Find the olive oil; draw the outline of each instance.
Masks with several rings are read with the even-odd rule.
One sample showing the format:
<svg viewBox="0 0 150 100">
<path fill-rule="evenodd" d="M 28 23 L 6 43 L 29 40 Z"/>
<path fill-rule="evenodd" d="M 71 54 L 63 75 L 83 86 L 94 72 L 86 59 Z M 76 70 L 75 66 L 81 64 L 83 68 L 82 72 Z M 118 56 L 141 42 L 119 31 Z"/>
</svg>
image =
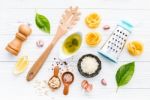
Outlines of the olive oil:
<svg viewBox="0 0 150 100">
<path fill-rule="evenodd" d="M 81 35 L 79 33 L 75 33 L 71 35 L 67 38 L 66 39 L 63 44 L 63 48 L 62 46 L 63 50 L 64 54 L 65 54 L 69 55 L 74 53 L 80 48 L 82 40 Z"/>
</svg>

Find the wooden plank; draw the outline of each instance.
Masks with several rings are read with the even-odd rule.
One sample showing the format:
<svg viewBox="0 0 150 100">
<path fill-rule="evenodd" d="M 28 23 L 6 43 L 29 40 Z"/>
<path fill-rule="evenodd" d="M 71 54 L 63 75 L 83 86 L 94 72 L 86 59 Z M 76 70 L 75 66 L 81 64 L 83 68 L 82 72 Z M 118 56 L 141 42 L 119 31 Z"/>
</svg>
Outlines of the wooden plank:
<svg viewBox="0 0 150 100">
<path fill-rule="evenodd" d="M 149 74 L 150 69 L 149 64 L 150 66 L 150 50 L 149 41 L 150 33 L 150 27 L 149 29 L 150 22 L 149 20 L 150 16 L 150 0 L 127 0 L 123 1 L 117 0 L 68 0 L 70 1 L 62 0 L 13 0 L 3 0 L 0 4 L 0 26 L 1 24 L 0 31 L 0 64 L 1 68 L 0 73 L 0 78 L 1 82 L 0 89 L 0 97 L 7 100 L 9 98 L 17 100 L 23 99 L 27 100 L 28 99 L 38 100 L 42 99 L 46 100 L 55 99 L 75 99 L 79 97 L 82 99 L 92 99 L 97 100 L 101 99 L 110 100 L 149 100 L 150 96 L 149 94 L 150 92 L 150 72 Z M 51 64 L 54 63 L 53 58 L 58 56 L 58 48 L 60 47 L 60 43 L 58 43 L 52 52 L 48 59 L 39 73 L 35 79 L 31 82 L 27 82 L 25 79 L 27 72 L 34 62 L 47 46 L 51 40 L 54 35 L 58 25 L 60 17 L 65 8 L 67 8 L 72 5 L 76 5 L 81 8 L 82 16 L 81 20 L 78 25 L 70 32 L 81 31 L 84 35 L 92 30 L 88 29 L 84 24 L 84 19 L 89 13 L 94 12 L 99 12 L 101 15 L 103 20 L 102 20 L 101 27 L 95 30 L 101 32 L 103 38 L 102 42 L 99 47 L 95 48 L 90 48 L 86 45 L 84 45 L 78 54 L 71 59 L 66 61 L 70 62 L 69 64 L 70 70 L 72 70 L 75 75 L 75 81 L 71 87 L 69 96 L 62 96 L 63 86 L 58 90 L 54 93 L 48 89 L 48 96 L 39 93 L 38 89 L 34 87 L 36 81 L 48 80 L 52 74 Z M 81 76 L 77 70 L 76 64 L 80 56 L 86 53 L 96 53 L 110 34 L 113 29 L 120 19 L 129 19 L 134 24 L 135 28 L 132 35 L 130 37 L 128 42 L 132 40 L 140 40 L 144 45 L 144 54 L 138 57 L 133 57 L 129 55 L 125 48 L 119 60 L 118 65 L 108 61 L 101 56 L 99 56 L 102 61 L 102 69 L 99 75 L 92 79 L 88 79 L 90 83 L 94 84 L 94 90 L 89 94 L 85 93 L 80 87 L 81 81 L 86 78 Z M 32 24 L 33 32 L 32 34 L 23 46 L 21 51 L 18 57 L 15 57 L 6 52 L 4 48 L 11 39 L 13 38 L 19 24 L 19 22 L 29 22 Z M 135 73 L 131 81 L 125 86 L 119 89 L 117 93 L 116 92 L 115 74 L 120 65 L 131 61 L 136 61 Z M 51 33 L 49 36 L 38 30 L 34 22 L 35 12 L 36 7 L 39 13 L 43 14 L 49 18 L 52 26 Z M 12 71 L 18 58 L 23 55 L 29 55 L 29 65 L 26 71 L 22 74 L 18 76 L 13 75 Z M 45 44 L 44 48 L 40 49 L 36 47 L 35 42 L 40 39 L 44 40 Z M 109 24 L 112 28 L 108 31 L 102 31 L 102 25 Z M 100 84 L 100 80 L 103 78 L 107 79 L 108 85 L 105 87 Z M 70 34 L 68 34 L 63 37 L 65 37 Z M 40 98 L 39 95 L 43 95 Z"/>
<path fill-rule="evenodd" d="M 72 5 L 74 6 L 74 5 L 78 6 L 82 8 L 95 8 L 112 9 L 134 9 L 145 10 L 149 10 L 150 8 L 149 3 L 150 5 L 150 1 L 148 0 L 128 0 L 124 1 L 116 0 L 111 1 L 109 0 L 87 0 L 89 1 L 85 0 L 68 0 L 70 1 L 63 0 L 59 1 L 61 0 L 50 1 L 52 0 L 44 0 L 44 3 L 43 0 L 12 0 L 12 2 L 11 3 L 7 3 L 11 1 L 7 0 L 3 0 L 3 1 L 0 6 L 2 8 L 64 8 L 68 7 Z M 8 6 L 5 6 L 6 5 Z"/>
<path fill-rule="evenodd" d="M 92 12 L 96 12 L 100 14 L 102 18 L 101 27 L 100 26 L 97 30 L 101 32 L 103 32 L 102 30 L 102 26 L 106 24 L 109 24 L 111 27 L 113 29 L 119 21 L 123 19 L 123 20 L 126 19 L 132 22 L 135 27 L 133 33 L 136 33 L 136 35 L 140 34 L 149 35 L 150 30 L 149 27 L 150 21 L 148 21 L 150 16 L 150 11 L 144 11 L 138 10 L 140 11 L 132 10 L 123 10 L 125 11 L 119 10 L 115 10 L 107 9 L 109 10 L 97 9 L 81 9 L 81 13 L 82 13 L 81 19 L 77 27 L 73 29 L 81 31 L 81 30 L 85 29 L 83 30 L 92 31 L 86 27 L 84 23 L 84 20 L 87 15 Z M 0 17 L 1 25 L 3 25 L 4 26 L 0 27 L 0 35 L 6 35 L 14 34 L 17 30 L 17 28 L 20 23 L 20 22 L 29 23 L 32 25 L 33 31 L 33 35 L 43 35 L 43 33 L 37 29 L 37 28 L 34 21 L 35 13 L 35 9 L 4 9 L 2 10 L 2 14 Z M 60 18 L 64 10 L 65 9 L 40 9 L 36 11 L 44 15 L 50 20 L 51 24 L 51 34 L 54 34 L 56 31 L 57 27 L 59 23 Z"/>
</svg>

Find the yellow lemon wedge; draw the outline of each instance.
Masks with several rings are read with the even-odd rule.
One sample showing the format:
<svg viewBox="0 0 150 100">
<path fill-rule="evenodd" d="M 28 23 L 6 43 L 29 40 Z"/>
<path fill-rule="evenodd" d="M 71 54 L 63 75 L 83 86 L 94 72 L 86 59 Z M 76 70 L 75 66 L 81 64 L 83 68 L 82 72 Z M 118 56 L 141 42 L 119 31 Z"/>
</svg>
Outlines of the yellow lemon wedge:
<svg viewBox="0 0 150 100">
<path fill-rule="evenodd" d="M 128 47 L 128 51 L 131 55 L 136 56 L 141 55 L 143 51 L 144 47 L 143 48 L 143 44 L 138 41 L 133 41 L 129 43 L 128 42 L 127 49 Z"/>
<path fill-rule="evenodd" d="M 25 71 L 26 68 L 28 64 L 29 63 L 28 58 L 29 57 L 25 56 L 20 58 L 19 59 L 16 64 L 14 71 L 14 74 L 19 74 Z"/>
<path fill-rule="evenodd" d="M 101 20 L 100 16 L 96 13 L 91 13 L 93 14 L 89 14 L 85 19 L 85 21 L 86 25 L 90 28 L 97 28 L 99 25 Z"/>
<path fill-rule="evenodd" d="M 86 37 L 86 43 L 90 46 L 95 46 L 99 44 L 101 40 L 101 36 L 100 33 L 96 32 L 91 32 L 87 34 Z"/>
</svg>

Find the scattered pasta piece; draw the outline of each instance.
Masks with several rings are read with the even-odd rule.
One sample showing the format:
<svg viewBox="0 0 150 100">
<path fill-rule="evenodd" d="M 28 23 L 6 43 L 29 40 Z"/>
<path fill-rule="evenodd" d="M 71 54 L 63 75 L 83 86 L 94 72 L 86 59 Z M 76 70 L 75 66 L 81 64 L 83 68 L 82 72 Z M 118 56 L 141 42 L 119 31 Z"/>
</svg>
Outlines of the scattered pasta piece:
<svg viewBox="0 0 150 100">
<path fill-rule="evenodd" d="M 85 18 L 85 21 L 86 25 L 90 28 L 97 28 L 99 25 L 101 20 L 100 16 L 96 13 L 93 13 L 89 15 Z"/>
<path fill-rule="evenodd" d="M 101 35 L 97 32 L 91 32 L 87 34 L 86 37 L 86 43 L 90 46 L 95 46 L 99 44 L 101 40 Z"/>
<path fill-rule="evenodd" d="M 143 44 L 137 41 L 133 41 L 129 43 L 128 42 L 127 49 L 128 47 L 128 51 L 131 55 L 136 56 L 141 55 L 143 51 L 144 47 L 143 49 Z"/>
</svg>

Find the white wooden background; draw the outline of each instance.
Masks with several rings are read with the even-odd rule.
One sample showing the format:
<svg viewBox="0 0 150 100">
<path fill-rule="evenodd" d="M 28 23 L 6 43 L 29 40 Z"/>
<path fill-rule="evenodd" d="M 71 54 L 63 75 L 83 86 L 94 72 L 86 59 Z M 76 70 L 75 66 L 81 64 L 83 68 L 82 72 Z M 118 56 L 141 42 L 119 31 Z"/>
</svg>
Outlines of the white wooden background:
<svg viewBox="0 0 150 100">
<path fill-rule="evenodd" d="M 150 100 L 150 44 L 149 46 L 150 40 L 150 1 L 148 0 L 0 0 L 0 63 L 0 99 L 7 100 L 14 99 L 12 100 L 29 99 L 29 100 L 36 99 L 48 100 L 55 99 L 70 99 L 88 99 L 111 100 Z M 34 88 L 35 81 L 39 81 L 48 80 L 52 73 L 52 72 L 48 70 L 51 66 L 53 57 L 57 57 L 58 50 L 55 48 L 59 47 L 59 42 L 53 50 L 51 54 L 42 69 L 34 80 L 28 83 L 25 79 L 27 72 L 33 63 L 47 46 L 51 40 L 56 31 L 59 19 L 65 8 L 67 8 L 72 5 L 73 6 L 80 6 L 82 14 L 80 22 L 78 24 L 71 32 L 80 31 L 84 34 L 92 30 L 88 29 L 84 24 L 84 19 L 87 14 L 94 12 L 100 13 L 102 17 L 102 22 L 101 26 L 108 24 L 112 27 L 110 31 L 103 31 L 101 27 L 94 31 L 99 31 L 102 35 L 103 40 L 99 47 L 95 48 L 89 48 L 85 45 L 83 45 L 77 57 L 74 57 L 70 65 L 73 69 L 75 76 L 75 81 L 70 89 L 70 93 L 67 97 L 62 95 L 63 86 L 59 90 L 53 93 L 48 89 L 48 95 L 37 93 L 37 88 Z M 119 60 L 118 64 L 114 64 L 108 61 L 102 57 L 98 55 L 102 61 L 102 69 L 99 75 L 92 79 L 88 79 L 94 86 L 93 92 L 89 94 L 84 93 L 80 86 L 81 81 L 84 79 L 78 72 L 76 66 L 73 62 L 76 63 L 78 58 L 81 54 L 88 53 L 92 53 L 96 54 L 96 52 L 104 42 L 110 34 L 111 30 L 115 27 L 116 23 L 121 19 L 127 19 L 134 23 L 135 28 L 132 35 L 130 36 L 129 40 L 137 40 L 141 41 L 144 45 L 145 49 L 143 55 L 138 57 L 133 57 L 129 55 L 125 48 Z M 13 38 L 19 24 L 18 22 L 28 22 L 32 24 L 33 33 L 24 44 L 20 53 L 17 57 L 12 56 L 4 49 L 8 42 Z M 117 93 L 116 92 L 115 74 L 120 65 L 131 61 L 136 61 L 135 73 L 132 79 L 129 84 L 119 89 Z M 35 25 L 34 21 L 35 13 L 35 8 L 40 13 L 48 17 L 51 23 L 51 35 L 47 35 L 40 31 Z M 26 71 L 22 74 L 18 76 L 14 76 L 12 72 L 18 57 L 23 55 L 28 55 L 30 60 L 29 65 Z M 44 48 L 38 49 L 35 44 L 35 42 L 40 39 L 44 40 L 45 43 Z M 103 78 L 107 79 L 108 85 L 105 87 L 100 84 L 100 80 Z"/>
</svg>

